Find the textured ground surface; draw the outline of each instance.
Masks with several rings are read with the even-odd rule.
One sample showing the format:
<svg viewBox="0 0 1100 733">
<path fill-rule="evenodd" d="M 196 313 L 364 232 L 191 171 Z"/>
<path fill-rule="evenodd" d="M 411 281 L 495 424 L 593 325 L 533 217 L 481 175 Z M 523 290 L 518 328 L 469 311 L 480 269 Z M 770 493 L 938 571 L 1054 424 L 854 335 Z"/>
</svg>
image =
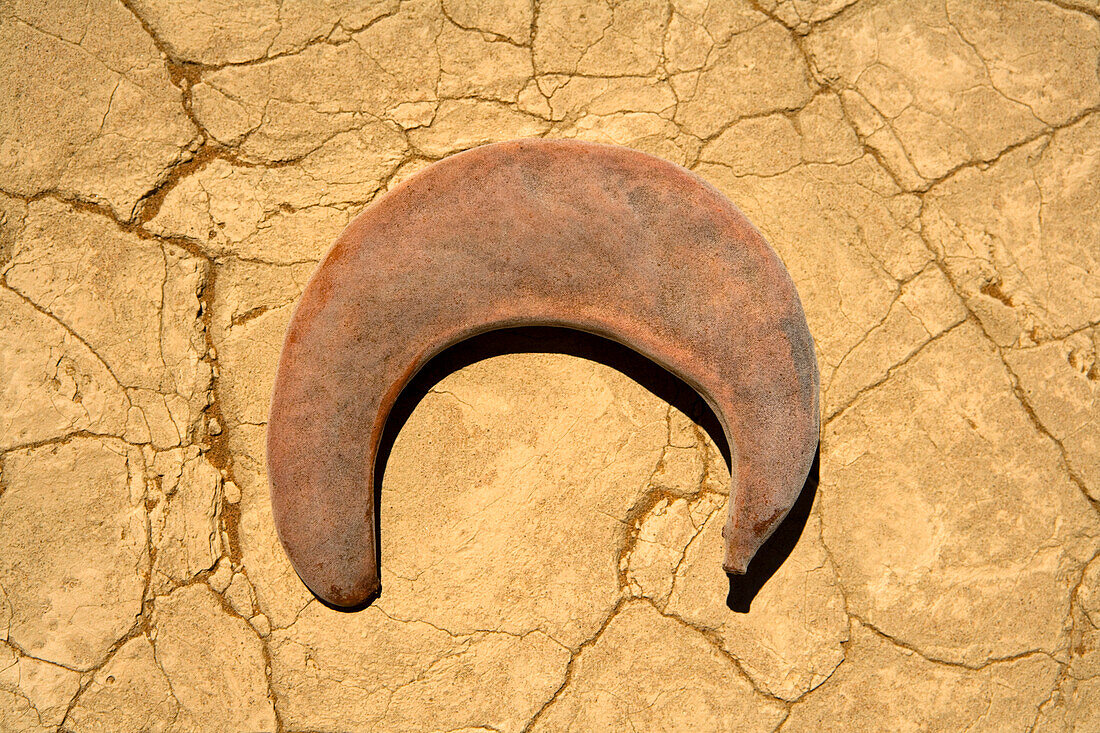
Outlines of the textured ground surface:
<svg viewBox="0 0 1100 733">
<path fill-rule="evenodd" d="M 1094 0 L 883 2 L 860 0 L 697 1 L 313 0 L 10 0 L 0 5 L 0 637 L 0 729 L 90 731 L 876 730 L 1100 731 L 1100 159 L 1100 5 Z M 282 332 L 313 265 L 352 216 L 395 182 L 447 154 L 484 142 L 535 134 L 628 144 L 688 166 L 728 194 L 772 241 L 799 286 L 821 362 L 825 406 L 819 492 L 798 546 L 744 615 L 728 610 L 719 543 L 728 470 L 715 447 L 686 415 L 610 365 L 563 354 L 498 355 L 450 374 L 423 397 L 396 440 L 382 487 L 383 597 L 364 612 L 340 615 L 311 599 L 286 562 L 271 525 L 263 456 L 264 420 Z"/>
</svg>

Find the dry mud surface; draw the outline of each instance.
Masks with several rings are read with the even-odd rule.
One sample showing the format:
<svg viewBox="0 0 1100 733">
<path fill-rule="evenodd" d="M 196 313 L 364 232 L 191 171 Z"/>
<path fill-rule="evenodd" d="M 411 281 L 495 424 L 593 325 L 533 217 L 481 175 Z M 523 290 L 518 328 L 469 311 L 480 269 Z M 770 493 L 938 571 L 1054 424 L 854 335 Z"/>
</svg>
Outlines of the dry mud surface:
<svg viewBox="0 0 1100 733">
<path fill-rule="evenodd" d="M 0 5 L 0 599 L 0 729 L 7 731 L 456 731 L 837 730 L 1100 731 L 1100 95 L 1100 5 L 1094 0 L 927 1 L 465 0 L 10 0 Z M 426 390 L 395 440 L 382 487 L 383 597 L 352 615 L 326 609 L 303 588 L 278 545 L 270 515 L 263 448 L 268 398 L 283 331 L 309 273 L 344 225 L 374 198 L 432 161 L 477 144 L 523 136 L 569 137 L 629 145 L 687 166 L 726 193 L 770 239 L 796 280 L 819 351 L 824 407 L 819 490 L 797 546 L 744 614 L 730 611 L 719 552 L 728 467 L 686 403 L 599 360 L 566 353 L 503 353 L 453 371 Z"/>
</svg>

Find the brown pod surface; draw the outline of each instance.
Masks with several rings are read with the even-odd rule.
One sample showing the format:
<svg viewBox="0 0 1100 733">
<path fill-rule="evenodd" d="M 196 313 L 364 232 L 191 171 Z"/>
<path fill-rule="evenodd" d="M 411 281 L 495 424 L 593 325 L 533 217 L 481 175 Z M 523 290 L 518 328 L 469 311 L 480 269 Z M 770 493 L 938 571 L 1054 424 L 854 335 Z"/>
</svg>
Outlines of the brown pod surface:
<svg viewBox="0 0 1100 733">
<path fill-rule="evenodd" d="M 733 456 L 724 568 L 740 574 L 796 501 L 811 466 L 819 436 L 819 377 L 812 340 L 794 284 L 772 248 L 731 202 L 691 172 L 663 160 L 625 148 L 581 142 L 528 139 L 479 147 L 436 163 L 382 196 L 348 226 L 310 279 L 287 331 L 272 397 L 267 444 L 272 507 L 279 536 L 298 575 L 318 597 L 336 606 L 357 606 L 379 590 L 375 532 L 374 473 L 379 442 L 390 411 L 403 387 L 432 357 L 453 344 L 488 330 L 524 325 L 560 325 L 619 341 L 664 367 L 698 391 L 718 416 Z"/>
</svg>

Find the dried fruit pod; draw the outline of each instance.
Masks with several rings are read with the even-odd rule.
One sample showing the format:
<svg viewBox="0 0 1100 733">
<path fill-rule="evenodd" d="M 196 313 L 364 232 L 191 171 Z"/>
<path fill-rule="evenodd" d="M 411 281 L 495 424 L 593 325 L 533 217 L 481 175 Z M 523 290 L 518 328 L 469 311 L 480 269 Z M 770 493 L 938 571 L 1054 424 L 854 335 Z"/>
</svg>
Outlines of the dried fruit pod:
<svg viewBox="0 0 1100 733">
<path fill-rule="evenodd" d="M 374 474 L 378 446 L 389 413 L 403 387 L 432 357 L 456 343 L 485 331 L 523 325 L 551 325 L 586 331 L 621 342 L 664 367 L 698 391 L 716 413 L 731 448 L 733 461 L 724 568 L 740 574 L 796 501 L 811 466 L 819 435 L 819 377 L 811 338 L 793 281 L 771 247 L 731 202 L 692 173 L 674 164 L 625 148 L 572 141 L 522 140 L 477 148 L 436 163 L 379 199 L 349 225 L 311 278 L 289 326 L 279 366 L 268 425 L 268 461 L 274 517 L 279 536 L 298 574 L 316 595 L 337 607 L 361 605 L 379 589 L 375 531 Z"/>
</svg>

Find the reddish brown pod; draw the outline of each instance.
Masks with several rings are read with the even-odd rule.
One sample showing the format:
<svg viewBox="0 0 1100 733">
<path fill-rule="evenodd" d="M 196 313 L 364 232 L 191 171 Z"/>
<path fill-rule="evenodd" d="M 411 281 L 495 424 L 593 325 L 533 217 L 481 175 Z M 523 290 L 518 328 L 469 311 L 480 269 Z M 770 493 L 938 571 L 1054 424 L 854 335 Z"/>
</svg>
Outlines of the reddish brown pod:
<svg viewBox="0 0 1100 733">
<path fill-rule="evenodd" d="M 698 391 L 720 420 L 733 456 L 724 568 L 740 574 L 796 501 L 811 466 L 819 436 L 819 377 L 812 341 L 794 284 L 773 250 L 733 204 L 694 174 L 674 164 L 625 148 L 579 142 L 530 139 L 479 147 L 438 162 L 380 198 L 349 225 L 311 278 L 289 326 L 277 374 L 268 429 L 268 462 L 274 518 L 280 539 L 302 581 L 323 600 L 344 607 L 360 605 L 379 589 L 375 531 L 374 474 L 378 447 L 389 412 L 406 384 L 431 358 L 453 344 L 486 331 L 523 325 L 552 325 L 585 331 L 618 341 L 667 369 Z"/>
</svg>

